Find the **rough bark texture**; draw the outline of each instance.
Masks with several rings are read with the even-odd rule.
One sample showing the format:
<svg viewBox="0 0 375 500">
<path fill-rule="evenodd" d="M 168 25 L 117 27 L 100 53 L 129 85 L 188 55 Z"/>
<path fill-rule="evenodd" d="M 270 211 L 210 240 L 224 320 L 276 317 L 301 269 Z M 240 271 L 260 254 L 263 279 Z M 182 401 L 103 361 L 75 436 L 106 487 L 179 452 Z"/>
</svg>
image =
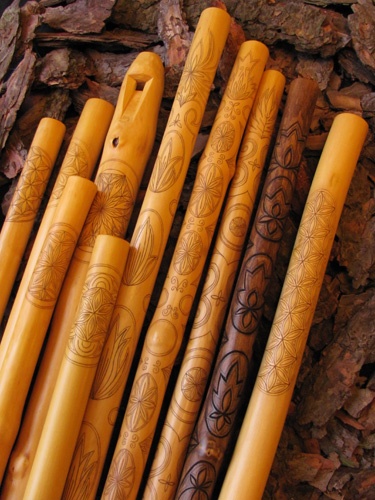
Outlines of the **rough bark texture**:
<svg viewBox="0 0 375 500">
<path fill-rule="evenodd" d="M 255 347 L 254 374 L 260 361 L 277 303 L 300 218 L 311 181 L 334 116 L 339 112 L 348 111 L 362 115 L 369 123 L 369 133 L 350 188 L 330 259 L 289 413 L 265 493 L 264 499 L 375 499 L 375 201 L 373 196 L 375 180 L 375 6 L 371 0 L 331 1 L 227 0 L 223 2 L 204 0 L 124 0 L 22 1 L 2 2 L 0 25 L 0 224 L 3 220 L 38 122 L 44 115 L 64 120 L 68 130 L 60 155 L 62 159 L 75 123 L 88 97 L 102 97 L 115 104 L 121 83 L 128 67 L 139 52 L 145 50 L 157 52 L 165 64 L 165 88 L 156 141 L 143 181 L 127 236 L 131 234 L 179 80 L 193 33 L 202 9 L 210 5 L 220 5 L 228 10 L 233 19 L 231 33 L 216 77 L 177 212 L 160 274 L 152 298 L 145 326 L 152 316 L 182 221 L 194 178 L 195 168 L 209 132 L 240 43 L 246 39 L 258 39 L 269 46 L 270 55 L 267 67 L 281 70 L 287 78 L 286 95 L 291 81 L 298 75 L 314 79 L 319 83 L 320 93 L 298 179 L 295 197 L 269 291 L 259 338 Z"/>
</svg>

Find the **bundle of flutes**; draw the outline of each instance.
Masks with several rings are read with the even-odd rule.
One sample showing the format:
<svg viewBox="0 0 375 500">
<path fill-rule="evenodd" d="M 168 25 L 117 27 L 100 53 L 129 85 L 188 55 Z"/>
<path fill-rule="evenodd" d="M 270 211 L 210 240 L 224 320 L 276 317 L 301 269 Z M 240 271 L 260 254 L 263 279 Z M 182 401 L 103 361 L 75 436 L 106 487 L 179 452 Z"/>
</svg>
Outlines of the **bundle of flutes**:
<svg viewBox="0 0 375 500">
<path fill-rule="evenodd" d="M 154 143 L 164 85 L 164 67 L 158 54 L 142 51 L 126 71 L 116 107 L 101 99 L 89 99 L 83 109 L 61 165 L 13 302 L 9 299 L 25 249 L 65 133 L 64 124 L 44 118 L 38 128 L 0 236 L 0 320 L 7 306 L 10 311 L 0 345 L 0 498 L 28 500 L 118 498 L 189 498 L 256 499 L 262 496 L 281 433 L 344 201 L 367 131 L 367 123 L 357 115 L 341 114 L 334 120 L 309 193 L 266 349 L 250 401 L 245 400 L 254 340 L 263 311 L 265 293 L 272 274 L 292 201 L 299 168 L 319 90 L 314 80 L 298 78 L 290 82 L 279 126 L 275 132 L 286 79 L 279 71 L 267 69 L 269 48 L 254 39 L 241 44 L 197 169 L 186 212 L 150 324 L 138 345 L 207 103 L 232 22 L 226 10 L 212 6 L 202 12 L 189 51 L 140 210 L 129 243 L 125 238 L 136 198 Z M 118 434 L 112 434 L 125 389 L 128 395 Z M 242 426 L 227 473 L 223 465 L 238 427 Z M 173 388 L 168 383 L 182 345 L 186 346 Z M 237 420 L 240 407 L 249 404 L 243 421 Z M 135 379 L 127 381 L 133 365 Z M 272 156 L 267 154 L 274 137 Z"/>
</svg>

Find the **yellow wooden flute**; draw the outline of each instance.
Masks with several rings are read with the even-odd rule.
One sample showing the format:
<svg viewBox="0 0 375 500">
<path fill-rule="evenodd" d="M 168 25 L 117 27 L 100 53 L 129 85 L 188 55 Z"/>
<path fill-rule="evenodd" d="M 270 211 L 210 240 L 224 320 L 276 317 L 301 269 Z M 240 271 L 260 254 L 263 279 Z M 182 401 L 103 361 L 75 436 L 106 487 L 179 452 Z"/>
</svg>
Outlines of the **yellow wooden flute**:
<svg viewBox="0 0 375 500">
<path fill-rule="evenodd" d="M 285 421 L 298 373 L 336 231 L 347 193 L 368 129 L 366 121 L 354 114 L 344 113 L 337 116 L 334 120 L 321 155 L 306 202 L 265 351 L 236 445 L 220 494 L 220 500 L 230 500 L 261 499 L 263 494 Z"/>
<path fill-rule="evenodd" d="M 0 281 L 1 285 L 0 298 L 0 323 L 3 317 L 19 268 L 25 250 L 51 173 L 61 146 L 66 129 L 64 123 L 52 118 L 43 118 L 37 128 L 18 182 L 0 234 Z"/>
<path fill-rule="evenodd" d="M 0 480 L 2 480 L 6 465 L 19 428 L 24 407 L 34 372 L 41 349 L 64 278 L 81 230 L 96 192 L 95 183 L 77 176 L 73 176 L 69 180 L 56 211 L 55 216 L 32 274 L 16 325 L 17 337 L 8 347 L 0 372 Z"/>
</svg>

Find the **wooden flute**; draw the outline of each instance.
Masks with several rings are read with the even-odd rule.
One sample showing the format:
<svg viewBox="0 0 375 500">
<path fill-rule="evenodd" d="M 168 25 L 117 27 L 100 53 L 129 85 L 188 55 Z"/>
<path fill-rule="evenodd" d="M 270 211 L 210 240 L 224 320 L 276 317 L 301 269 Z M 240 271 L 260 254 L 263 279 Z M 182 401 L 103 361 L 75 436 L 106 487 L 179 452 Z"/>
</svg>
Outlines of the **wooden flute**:
<svg viewBox="0 0 375 500">
<path fill-rule="evenodd" d="M 117 498 L 121 492 L 127 498 L 136 498 L 159 417 L 170 374 L 182 341 L 188 319 L 229 183 L 234 174 L 236 157 L 254 99 L 268 56 L 268 48 L 259 41 L 247 41 L 241 45 L 203 153 L 199 162 L 194 184 L 184 219 L 155 313 L 146 334 L 138 366 L 132 386 L 119 436 L 103 493 L 103 498 Z M 131 485 L 124 486 L 117 476 L 118 466 L 122 465 L 124 454 L 128 457 L 127 462 L 133 464 L 134 472 Z"/>
<path fill-rule="evenodd" d="M 96 185 L 91 181 L 73 175 L 69 180 L 58 205 L 53 221 L 32 274 L 16 325 L 17 337 L 8 347 L 0 372 L 0 481 L 2 479 L 10 453 L 18 432 L 24 407 L 40 352 L 64 278 L 78 240 L 79 235 L 96 192 Z"/>
<path fill-rule="evenodd" d="M 0 235 L 0 281 L 1 285 L 0 298 L 0 322 L 2 321 L 21 262 L 49 179 L 62 143 L 66 128 L 64 124 L 58 120 L 51 118 L 42 118 L 36 130 L 14 194 L 2 227 Z"/>
<path fill-rule="evenodd" d="M 107 340 L 100 361 L 78 440 L 80 446 L 76 449 L 67 483 L 67 489 L 71 481 L 83 482 L 74 475 L 81 462 L 82 453 L 92 459 L 86 464 L 90 469 L 90 474 L 86 476 L 86 493 L 89 498 L 95 498 L 118 410 L 152 292 L 159 270 L 190 161 L 196 139 L 202 120 L 209 94 L 230 27 L 230 16 L 221 8 L 207 8 L 202 13 L 194 35 L 149 183 L 131 240 L 129 253 Z"/>
<path fill-rule="evenodd" d="M 347 193 L 368 129 L 367 122 L 359 116 L 348 113 L 343 113 L 335 117 L 320 158 L 306 202 L 265 351 L 236 445 L 220 494 L 220 500 L 235 498 L 239 500 L 252 499 L 261 499 L 263 494 L 287 414 L 322 284 L 337 228 Z"/>
<path fill-rule="evenodd" d="M 146 485 L 145 497 L 150 496 L 155 499 L 174 498 L 191 434 L 195 424 L 209 378 L 220 334 L 236 273 L 238 268 L 260 181 L 285 84 L 285 78 L 279 71 L 267 70 L 263 74 L 252 110 L 244 133 L 234 175 L 232 180 L 212 254 L 209 267 L 195 317 L 176 382 L 160 437 L 159 442 Z"/>
<path fill-rule="evenodd" d="M 177 491 L 177 498 L 191 498 L 197 488 L 204 491 L 209 498 L 212 494 L 216 483 L 235 428 L 236 417 L 243 401 L 243 395 L 249 369 L 253 345 L 261 317 L 264 303 L 264 295 L 271 277 L 283 233 L 284 225 L 290 210 L 298 170 L 316 102 L 318 86 L 314 80 L 298 78 L 291 83 L 267 174 L 251 231 L 236 283 L 224 329 L 223 336 L 210 383 L 196 426 L 193 433 Z"/>
<path fill-rule="evenodd" d="M 69 469 L 82 419 L 89 395 L 115 303 L 129 248 L 129 243 L 123 239 L 108 235 L 98 235 L 95 242 L 80 301 L 56 382 L 52 397 L 28 480 L 24 496 L 29 499 L 48 500 L 61 497 Z"/>
</svg>

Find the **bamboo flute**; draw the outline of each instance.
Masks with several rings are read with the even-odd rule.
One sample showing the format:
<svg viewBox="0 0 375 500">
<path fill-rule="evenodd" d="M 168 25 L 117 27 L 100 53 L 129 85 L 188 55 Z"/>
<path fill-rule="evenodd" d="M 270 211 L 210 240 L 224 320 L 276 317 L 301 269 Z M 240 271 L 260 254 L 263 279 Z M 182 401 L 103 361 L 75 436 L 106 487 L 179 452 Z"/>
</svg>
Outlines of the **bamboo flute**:
<svg viewBox="0 0 375 500">
<path fill-rule="evenodd" d="M 177 498 L 190 498 L 198 488 L 210 498 L 214 489 L 235 428 L 236 417 L 243 400 L 243 392 L 247 380 L 253 344 L 263 309 L 264 297 L 274 266 L 283 233 L 283 228 L 291 206 L 298 169 L 309 130 L 317 97 L 317 83 L 311 80 L 298 78 L 291 83 L 267 174 L 232 298 L 212 376 L 198 420 L 192 436 L 177 491 Z"/>
<path fill-rule="evenodd" d="M 2 321 L 20 265 L 49 179 L 62 143 L 66 128 L 64 124 L 58 120 L 51 118 L 42 118 L 37 128 L 31 144 L 10 205 L 3 224 L 0 235 L 0 281 L 1 285 L 0 298 L 0 322 Z"/>
<path fill-rule="evenodd" d="M 96 165 L 113 112 L 114 106 L 102 99 L 93 98 L 88 99 L 82 111 L 60 168 L 50 197 L 37 232 L 21 281 L 6 324 L 3 336 L 1 341 L 3 345 L 7 346 L 11 340 L 19 313 L 19 309 L 23 301 L 28 283 L 53 218 L 56 207 L 68 178 L 72 175 L 79 175 L 86 178 L 90 178 Z M 4 358 L 0 354 L 0 368 Z M 1 352 L 6 353 L 6 347 Z"/>
<path fill-rule="evenodd" d="M 144 498 L 163 499 L 174 498 L 187 448 L 198 414 L 209 378 L 221 329 L 248 229 L 261 176 L 285 85 L 285 78 L 279 71 L 267 70 L 263 74 L 252 110 L 247 124 L 237 162 L 235 174 L 232 180 L 207 274 L 194 321 L 160 437 L 157 450 L 147 482 Z"/>
<path fill-rule="evenodd" d="M 115 236 L 99 235 L 95 242 L 81 297 L 59 372 L 42 432 L 25 491 L 25 498 L 40 500 L 61 497 L 89 394 L 108 328 L 128 253 L 129 243 Z M 74 497 L 75 492 L 71 490 L 70 495 Z"/>
<path fill-rule="evenodd" d="M 75 176 L 70 178 L 57 207 L 53 222 L 48 233 L 30 280 L 25 298 L 20 309 L 20 314 L 16 325 L 17 337 L 8 347 L 0 372 L 0 481 L 2 481 L 5 468 L 20 425 L 21 418 L 26 399 L 40 352 L 51 318 L 63 280 L 85 219 L 96 192 L 96 185 L 89 180 Z"/>
<path fill-rule="evenodd" d="M 335 235 L 345 200 L 356 165 L 367 134 L 368 126 L 365 120 L 355 114 L 343 113 L 335 117 L 320 158 L 306 202 L 267 344 L 252 394 L 241 428 L 233 456 L 220 493 L 220 500 L 232 498 L 240 499 L 261 499 L 263 494 L 287 414 L 322 284 Z M 254 463 L 250 462 L 252 457 L 256 457 Z"/>
<path fill-rule="evenodd" d="M 199 163 L 193 188 L 184 219 L 155 313 L 146 334 L 138 366 L 132 386 L 119 436 L 103 492 L 103 498 L 116 498 L 121 494 L 128 498 L 136 498 L 143 474 L 172 368 L 181 345 L 185 329 L 227 189 L 235 171 L 235 161 L 246 124 L 268 56 L 268 48 L 260 42 L 248 41 L 241 45 L 203 153 Z M 124 455 L 128 455 L 128 463 L 135 465 L 131 488 L 119 481 L 116 471 L 123 462 Z"/>
<path fill-rule="evenodd" d="M 25 453 L 21 452 L 19 460 L 23 478 L 22 482 L 24 488 L 49 405 L 61 362 L 80 296 L 96 236 L 100 234 L 111 234 L 120 237 L 124 237 L 143 172 L 153 145 L 164 80 L 164 70 L 159 56 L 152 53 L 141 53 L 136 58 L 125 76 L 112 120 L 105 141 L 98 171 L 95 180 L 98 191 L 86 220 L 71 262 L 57 303 L 44 353 L 25 414 Z M 25 471 L 25 454 L 27 459 Z"/>
<path fill-rule="evenodd" d="M 87 465 L 92 473 L 87 478 L 86 498 L 96 498 L 96 492 L 118 411 L 136 347 L 171 228 L 197 136 L 202 120 L 211 87 L 230 26 L 230 17 L 224 9 L 208 8 L 202 12 L 187 58 L 146 193 L 130 244 L 130 248 L 123 279 L 112 319 L 109 333 L 98 368 L 78 440 L 82 447 L 76 451 L 72 464 L 73 471 L 80 463 L 80 452 L 92 457 Z"/>
</svg>

